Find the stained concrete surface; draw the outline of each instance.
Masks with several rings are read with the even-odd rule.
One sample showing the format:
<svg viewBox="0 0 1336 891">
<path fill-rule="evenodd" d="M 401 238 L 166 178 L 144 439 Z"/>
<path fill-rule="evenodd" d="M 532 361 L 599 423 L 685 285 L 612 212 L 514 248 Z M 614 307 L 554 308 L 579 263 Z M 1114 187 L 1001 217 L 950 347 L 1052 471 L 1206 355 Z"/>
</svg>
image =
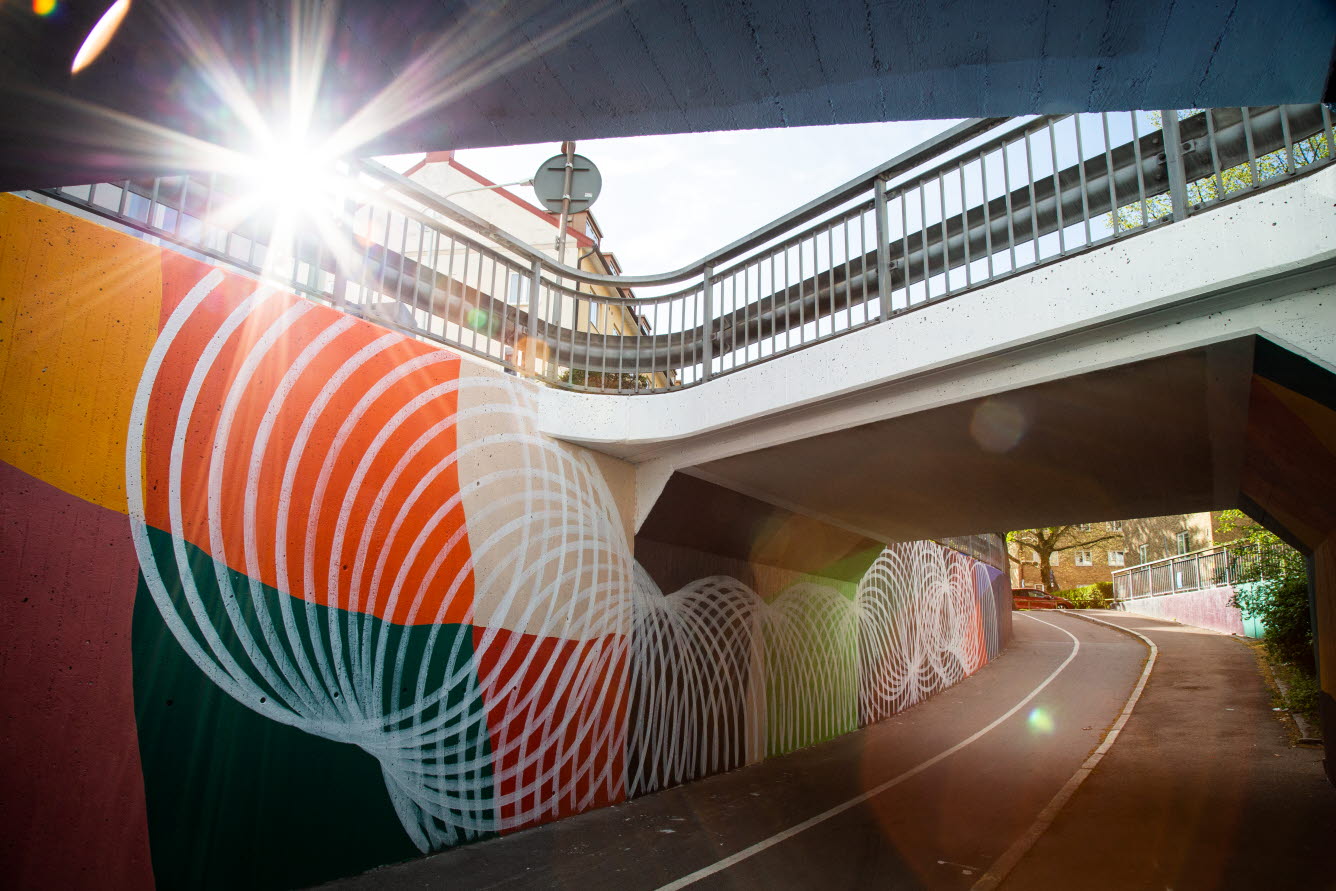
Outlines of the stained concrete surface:
<svg viewBox="0 0 1336 891">
<path fill-rule="evenodd" d="M 1322 774 L 1321 749 L 1292 746 L 1282 723 L 1273 716 L 1271 699 L 1253 652 L 1237 638 L 1163 620 L 1123 613 L 1094 613 L 1099 617 L 1142 633 L 1161 648 L 1157 664 L 1142 697 L 1116 744 L 1006 881 L 1004 891 L 1081 887 L 1085 889 L 1176 889 L 1336 888 L 1336 794 Z"/>
<path fill-rule="evenodd" d="M 865 884 L 894 887 L 967 888 L 1017 838 L 1097 744 L 1117 716 L 1143 665 L 1147 648 L 1120 632 L 1066 617 L 1017 615 L 1014 644 L 999 658 L 962 683 L 889 720 L 802 751 L 553 824 L 365 874 L 329 886 L 350 889 L 541 887 L 596 889 L 655 888 L 698 870 L 888 781 L 977 733 L 1023 699 L 1067 658 L 1074 646 L 1067 630 L 1082 644 L 1070 665 L 1032 701 L 973 743 L 877 796 L 698 883 L 695 887 L 846 887 Z"/>
</svg>

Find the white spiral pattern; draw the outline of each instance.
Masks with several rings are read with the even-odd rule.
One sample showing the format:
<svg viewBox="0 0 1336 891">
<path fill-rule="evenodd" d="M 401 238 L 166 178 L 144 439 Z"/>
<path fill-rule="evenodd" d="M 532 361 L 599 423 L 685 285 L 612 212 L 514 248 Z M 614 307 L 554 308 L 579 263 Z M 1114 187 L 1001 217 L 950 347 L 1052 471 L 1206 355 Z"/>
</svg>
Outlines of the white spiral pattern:
<svg viewBox="0 0 1336 891">
<path fill-rule="evenodd" d="M 391 801 L 408 835 L 425 851 L 673 785 L 825 739 L 903 709 L 966 676 L 997 651 L 996 606 L 989 574 L 971 559 L 933 543 L 895 545 L 882 552 L 850 598 L 831 587 L 802 582 L 768 603 L 731 577 L 710 577 L 666 596 L 633 561 L 608 486 L 588 453 L 541 437 L 531 402 L 513 379 L 487 369 L 446 371 L 457 359 L 446 352 L 394 351 L 405 339 L 387 332 L 350 352 L 343 339 L 359 322 L 264 288 L 231 306 L 218 324 L 202 308 L 224 278 L 215 270 L 202 279 L 171 314 L 149 356 L 133 403 L 126 469 L 132 535 L 148 588 L 172 635 L 212 681 L 247 708 L 315 735 L 359 746 L 379 760 Z M 163 407 L 154 398 L 164 364 L 188 376 L 171 431 L 166 491 L 170 549 L 151 542 L 145 492 L 146 440 Z M 216 590 L 192 575 L 187 526 L 204 511 Z M 371 423 L 372 407 L 402 391 L 406 377 L 438 371 L 439 381 L 403 400 L 387 422 Z M 312 400 L 293 396 L 315 367 L 332 368 Z M 225 532 L 240 492 L 242 544 Z M 268 450 L 278 442 L 287 456 L 277 483 Z M 260 419 L 238 420 L 240 406 L 264 402 Z M 185 466 L 187 454 L 206 454 L 207 474 Z M 281 379 L 264 385 L 261 369 L 278 361 Z M 222 376 L 222 406 L 202 395 Z M 315 474 L 310 503 L 293 500 Z M 318 583 L 342 609 L 322 608 Z M 265 592 L 261 578 L 276 578 L 277 598 Z M 208 450 L 199 451 L 201 431 L 213 430 Z M 404 616 L 407 628 L 374 617 Z M 395 436 L 422 430 L 407 446 Z M 457 473 L 458 491 L 441 480 Z"/>
</svg>

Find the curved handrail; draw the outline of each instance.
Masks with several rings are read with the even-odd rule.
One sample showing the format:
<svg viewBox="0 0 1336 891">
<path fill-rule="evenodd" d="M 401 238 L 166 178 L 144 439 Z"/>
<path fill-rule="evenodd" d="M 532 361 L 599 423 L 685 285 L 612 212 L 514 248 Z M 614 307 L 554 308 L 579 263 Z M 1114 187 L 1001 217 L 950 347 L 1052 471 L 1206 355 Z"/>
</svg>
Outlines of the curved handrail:
<svg viewBox="0 0 1336 891">
<path fill-rule="evenodd" d="M 479 216 L 427 189 L 418 183 L 374 161 L 366 160 L 357 162 L 361 168 L 427 207 L 495 241 L 529 261 L 537 260 L 560 277 L 590 284 L 627 287 L 664 285 L 686 280 L 765 244 L 796 226 L 809 221 L 867 191 L 877 179 L 885 180 L 916 168 L 941 153 L 955 148 L 1013 118 L 995 117 L 970 119 L 954 126 L 721 248 L 690 264 L 665 273 L 632 276 L 598 274 L 568 266 L 543 253 Z"/>
<path fill-rule="evenodd" d="M 1314 104 L 1163 113 L 1163 127 L 1131 112 L 1084 117 L 1104 132 L 1092 151 L 1081 133 L 1082 115 L 965 121 L 685 267 L 656 275 L 604 275 L 568 267 L 464 208 L 375 162 L 357 162 L 361 190 L 369 181 L 376 200 L 354 203 L 343 224 L 356 257 L 330 250 L 308 232 L 292 247 L 289 285 L 307 296 L 560 386 L 595 392 L 657 392 L 689 386 L 1055 260 L 1196 212 L 1198 203 L 1211 206 L 1331 162 L 1336 150 L 1330 109 Z M 247 271 L 273 276 L 267 260 L 271 237 L 264 221 L 247 221 L 211 238 L 209 208 L 228 191 L 219 179 L 182 176 L 110 184 L 111 203 L 60 188 L 46 194 Z M 646 298 L 584 292 L 581 285 L 611 289 L 682 283 L 688 286 Z M 232 248 L 235 239 L 250 252 L 239 257 Z"/>
</svg>

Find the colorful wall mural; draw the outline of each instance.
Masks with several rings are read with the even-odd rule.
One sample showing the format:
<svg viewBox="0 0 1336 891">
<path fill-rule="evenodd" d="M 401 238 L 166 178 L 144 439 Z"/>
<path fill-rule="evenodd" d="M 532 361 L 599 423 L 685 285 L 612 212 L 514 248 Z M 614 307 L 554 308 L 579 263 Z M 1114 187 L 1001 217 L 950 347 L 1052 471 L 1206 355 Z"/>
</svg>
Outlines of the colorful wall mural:
<svg viewBox="0 0 1336 891">
<path fill-rule="evenodd" d="M 1009 628 L 1009 595 L 1004 571 L 936 543 L 896 544 L 870 556 L 859 578 L 796 576 L 757 594 L 722 557 L 714 574 L 666 592 L 636 559 L 632 531 L 633 467 L 540 435 L 529 383 L 209 265 L 15 196 L 0 196 L 0 561 L 6 579 L 0 671 L 5 725 L 0 760 L 11 830 L 0 842 L 0 869 L 18 887 L 297 887 L 559 818 L 824 740 L 899 711 L 968 675 L 997 654 Z"/>
</svg>

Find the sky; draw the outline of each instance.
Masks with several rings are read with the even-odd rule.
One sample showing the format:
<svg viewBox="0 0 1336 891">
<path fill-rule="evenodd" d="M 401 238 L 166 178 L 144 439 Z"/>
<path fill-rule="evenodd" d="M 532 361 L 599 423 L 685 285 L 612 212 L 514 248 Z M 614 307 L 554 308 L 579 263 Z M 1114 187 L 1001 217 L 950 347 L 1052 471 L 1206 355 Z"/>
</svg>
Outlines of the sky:
<svg viewBox="0 0 1336 891">
<path fill-rule="evenodd" d="M 956 121 L 919 121 L 670 135 L 578 141 L 576 151 L 592 160 L 602 173 L 604 189 L 591 209 L 603 232 L 603 250 L 615 253 L 625 274 L 644 275 L 670 271 L 694 261 L 948 128 Z M 499 183 L 530 179 L 541 162 L 561 151 L 558 143 L 458 151 L 458 161 Z M 537 204 L 530 188 L 514 187 L 516 194 Z"/>
</svg>

